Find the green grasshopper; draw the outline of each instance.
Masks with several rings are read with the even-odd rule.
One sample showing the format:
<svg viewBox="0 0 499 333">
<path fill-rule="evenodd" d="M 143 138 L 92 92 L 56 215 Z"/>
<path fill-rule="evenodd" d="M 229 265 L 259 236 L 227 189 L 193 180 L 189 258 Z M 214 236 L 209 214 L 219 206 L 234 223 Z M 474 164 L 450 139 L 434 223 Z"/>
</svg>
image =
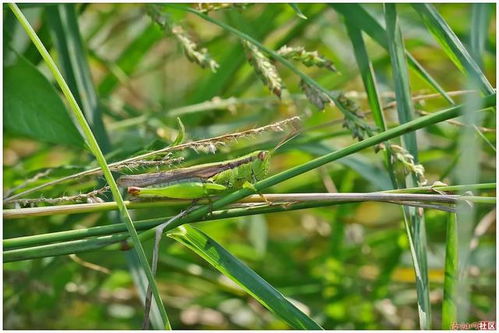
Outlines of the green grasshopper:
<svg viewBox="0 0 499 333">
<path fill-rule="evenodd" d="M 277 149 L 296 135 L 296 133 L 284 140 L 271 151 L 256 151 L 238 158 L 221 162 L 210 163 L 161 172 L 122 176 L 117 181 L 120 186 L 127 187 L 129 194 L 140 197 L 165 197 L 179 199 L 196 199 L 208 197 L 212 195 L 243 188 L 255 189 L 252 184 L 264 178 L 269 170 L 270 157 Z M 163 231 L 170 223 L 186 214 L 191 209 L 187 209 L 156 228 L 152 262 L 152 271 L 155 276 L 157 267 L 159 244 Z M 148 329 L 150 308 L 152 300 L 152 292 L 149 286 L 147 291 L 145 305 L 145 315 L 143 329 Z M 267 202 L 264 196 L 260 194 L 263 198 Z"/>
<path fill-rule="evenodd" d="M 180 199 L 197 199 L 244 187 L 253 188 L 252 183 L 264 178 L 268 172 L 271 153 L 267 151 L 256 151 L 241 157 L 226 161 L 205 164 L 162 172 L 123 176 L 118 179 L 118 184 L 123 187 L 128 187 L 128 193 L 134 196 L 143 197 L 166 197 Z M 184 215 L 189 210 L 186 210 L 156 228 L 152 262 L 152 273 L 156 274 L 160 239 L 167 225 Z M 150 285 L 147 290 L 145 304 L 145 313 L 143 329 L 149 329 L 149 316 L 152 300 L 152 293 Z"/>
<path fill-rule="evenodd" d="M 252 188 L 252 183 L 264 178 L 268 171 L 271 152 L 267 151 L 256 151 L 238 158 L 221 162 L 210 163 L 184 168 L 176 169 L 168 171 L 125 176 L 120 177 L 117 182 L 120 186 L 128 188 L 128 193 L 134 196 L 143 197 L 165 197 L 179 199 L 197 199 L 244 187 Z"/>
</svg>

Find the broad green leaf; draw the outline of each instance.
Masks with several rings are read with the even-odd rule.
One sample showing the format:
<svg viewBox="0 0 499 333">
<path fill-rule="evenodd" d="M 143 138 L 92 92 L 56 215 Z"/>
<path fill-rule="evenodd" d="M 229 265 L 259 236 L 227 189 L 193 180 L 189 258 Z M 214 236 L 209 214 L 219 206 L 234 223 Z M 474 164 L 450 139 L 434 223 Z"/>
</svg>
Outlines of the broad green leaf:
<svg viewBox="0 0 499 333">
<path fill-rule="evenodd" d="M 184 225 L 168 233 L 168 236 L 174 239 L 192 250 L 197 254 L 210 263 L 214 267 L 226 276 L 231 279 L 273 313 L 285 321 L 295 329 L 312 329 L 319 330 L 323 328 L 321 327 L 297 308 L 277 290 L 247 266 L 232 255 L 219 244 L 198 229 L 188 225 Z"/>
<path fill-rule="evenodd" d="M 54 88 L 44 75 L 22 57 L 19 57 L 15 64 L 4 69 L 4 102 L 3 106 L 4 112 L 4 130 L 12 134 L 26 136 L 44 142 L 82 147 L 84 143 L 83 139 L 70 118 L 62 101 Z"/>
</svg>

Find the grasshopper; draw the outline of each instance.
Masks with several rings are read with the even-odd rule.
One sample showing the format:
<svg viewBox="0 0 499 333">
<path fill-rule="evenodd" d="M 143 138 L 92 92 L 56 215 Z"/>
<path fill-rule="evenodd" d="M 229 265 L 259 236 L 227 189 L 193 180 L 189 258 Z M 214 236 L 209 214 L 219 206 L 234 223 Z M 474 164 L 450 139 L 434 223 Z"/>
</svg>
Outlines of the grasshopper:
<svg viewBox="0 0 499 333">
<path fill-rule="evenodd" d="M 141 197 L 165 197 L 177 199 L 196 199 L 206 197 L 210 195 L 246 187 L 252 188 L 252 183 L 264 178 L 268 171 L 271 152 L 270 151 L 256 151 L 238 158 L 226 161 L 205 164 L 184 168 L 161 172 L 124 176 L 120 177 L 117 181 L 120 186 L 127 187 L 130 195 Z"/>
<path fill-rule="evenodd" d="M 296 135 L 296 133 L 281 142 L 271 151 L 261 150 L 227 161 L 204 164 L 161 172 L 124 176 L 120 177 L 117 181 L 120 186 L 127 187 L 128 194 L 139 197 L 165 197 L 177 199 L 197 199 L 207 197 L 213 194 L 217 194 L 242 188 L 249 188 L 255 190 L 252 184 L 264 178 L 268 171 L 270 158 L 273 152 Z M 163 231 L 170 223 L 186 214 L 192 206 L 156 228 L 152 262 L 152 272 L 155 276 L 157 267 L 159 244 Z M 150 308 L 152 301 L 152 293 L 150 285 L 147 290 L 145 305 L 145 314 L 143 329 L 148 329 Z M 265 197 L 261 195 L 266 202 Z"/>
</svg>

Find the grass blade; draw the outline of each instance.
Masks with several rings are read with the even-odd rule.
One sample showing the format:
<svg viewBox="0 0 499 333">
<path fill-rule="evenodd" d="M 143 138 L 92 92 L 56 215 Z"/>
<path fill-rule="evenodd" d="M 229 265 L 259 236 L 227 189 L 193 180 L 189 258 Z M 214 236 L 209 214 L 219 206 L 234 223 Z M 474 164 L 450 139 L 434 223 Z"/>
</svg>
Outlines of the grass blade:
<svg viewBox="0 0 499 333">
<path fill-rule="evenodd" d="M 52 243 L 75 240 L 97 236 L 103 236 L 126 231 L 126 226 L 122 224 L 112 224 L 87 228 L 63 231 L 4 239 L 2 242 L 3 249 L 6 250 L 23 247 L 36 246 Z M 283 206 L 271 206 L 248 209 L 238 208 L 233 208 L 222 211 L 213 211 L 204 221 L 238 217 L 252 215 L 265 214 L 325 206 L 335 204 L 335 202 L 318 202 L 314 204 L 309 202 L 302 203 Z M 495 183 L 485 183 L 460 186 L 447 186 L 439 187 L 439 190 L 452 192 L 459 191 L 491 191 L 496 189 Z M 146 230 L 154 227 L 171 218 L 171 216 L 163 217 L 133 222 L 137 230 Z M 423 187 L 386 191 L 386 193 L 426 193 L 433 192 L 433 189 L 429 186 Z M 95 212 L 101 211 L 95 208 L 94 209 L 67 211 L 63 214 L 73 214 Z M 140 207 L 136 205 L 127 207 L 136 209 L 140 208 L 165 207 L 165 202 L 156 202 L 155 206 L 149 205 Z M 474 198 L 489 199 L 494 200 L 489 204 L 495 204 L 495 198 L 482 196 Z M 350 192 L 351 187 L 342 187 L 342 193 Z M 4 219 L 13 218 L 5 214 L 8 210 L 4 210 Z M 56 210 L 49 215 L 57 215 Z M 470 200 L 470 196 L 467 196 L 467 200 Z"/>
<path fill-rule="evenodd" d="M 296 12 L 297 16 L 301 18 L 302 19 L 306 20 L 307 18 L 300 9 L 298 5 L 294 3 L 289 3 L 289 4 L 293 9 Z"/>
<path fill-rule="evenodd" d="M 148 282 L 147 277 L 145 273 L 140 264 L 140 261 L 135 252 L 131 251 L 126 251 L 125 255 L 129 271 L 133 279 L 135 287 L 137 288 L 141 302 L 145 304 L 146 295 L 148 287 Z M 160 311 L 156 303 L 152 303 L 150 313 L 150 320 L 152 327 L 156 330 L 162 330 L 164 326 L 162 320 Z"/>
<path fill-rule="evenodd" d="M 347 4 L 335 3 L 329 5 L 338 12 L 350 20 L 351 24 L 355 25 L 366 33 L 378 43 L 379 45 L 388 50 L 388 42 L 385 30 L 377 20 L 373 17 L 359 4 Z M 450 104 L 454 104 L 453 100 L 439 84 L 409 52 L 405 51 L 409 65 L 432 87 L 444 97 Z"/>
<path fill-rule="evenodd" d="M 444 287 L 442 309 L 442 330 L 449 330 L 452 328 L 452 324 L 457 322 L 457 311 L 456 284 L 458 277 L 458 246 L 457 223 L 456 214 L 449 214 L 449 218 L 447 223 L 446 240 L 445 269 Z"/>
<path fill-rule="evenodd" d="M 308 329 L 321 330 L 321 327 L 297 308 L 278 291 L 247 266 L 236 258 L 216 242 L 203 232 L 196 228 L 185 225 L 167 234 L 167 235 L 189 248 L 204 259 L 223 274 L 235 282 L 258 301 L 273 313 L 285 321 L 292 327 L 296 329 Z"/>
<path fill-rule="evenodd" d="M 493 5 L 486 3 L 472 3 L 471 6 L 471 18 L 470 41 L 470 53 L 473 58 L 477 63 L 479 67 L 483 69 L 483 60 L 482 58 L 485 52 L 485 49 L 488 36 L 488 29 L 492 15 L 493 11 Z"/>
<path fill-rule="evenodd" d="M 348 33 L 354 49 L 354 53 L 368 98 L 368 102 L 376 125 L 381 132 L 386 130 L 384 115 L 381 105 L 377 88 L 373 67 L 368 55 L 362 35 L 362 32 L 356 26 L 351 23 L 349 18 L 346 18 L 346 25 Z M 385 163 L 391 179 L 393 188 L 397 188 L 396 178 L 393 169 L 393 164 L 390 149 L 386 148 L 385 151 Z"/>
<path fill-rule="evenodd" d="M 458 145 L 460 154 L 453 176 L 457 183 L 462 184 L 467 184 L 476 179 L 480 179 L 482 155 L 481 139 L 476 135 L 475 130 L 481 123 L 483 116 L 480 112 L 474 112 L 475 108 L 481 103 L 477 95 L 470 95 L 465 97 L 464 104 L 462 122 L 467 125 L 460 132 Z M 463 202 L 457 205 L 457 230 L 459 243 L 458 247 L 459 263 L 459 278 L 457 281 L 457 300 L 458 308 L 457 310 L 458 322 L 467 322 L 470 315 L 470 281 L 469 272 L 471 251 L 470 250 L 470 245 L 477 216 L 476 208 Z M 480 84 L 470 76 L 467 86 L 473 89 L 477 89 Z"/>
<path fill-rule="evenodd" d="M 418 4 L 411 4 L 422 18 L 425 24 L 443 48 L 444 50 L 460 71 L 468 75 L 479 83 L 480 89 L 484 94 L 490 94 L 494 92 L 494 89 L 487 79 L 474 59 L 473 59 L 459 39 L 446 22 L 438 12 L 433 5 L 420 3 Z"/>
<path fill-rule="evenodd" d="M 102 113 L 98 104 L 98 100 L 92 80 L 90 70 L 78 25 L 78 19 L 76 13 L 75 4 L 60 4 L 56 6 L 46 7 L 47 21 L 52 33 L 52 37 L 58 56 L 58 60 L 65 79 L 77 101 L 78 105 L 81 105 L 86 118 L 92 129 L 100 146 L 104 153 L 108 152 L 110 148 L 109 140 L 102 119 Z"/>
<path fill-rule="evenodd" d="M 429 285 L 428 276 L 426 235 L 423 215 L 419 213 L 417 209 L 409 207 L 404 207 L 404 218 L 412 255 L 416 278 L 416 284 L 420 325 L 421 329 L 431 329 L 431 307 L 429 297 Z M 399 121 L 402 124 L 409 122 L 414 118 L 414 111 L 410 91 L 408 73 L 405 57 L 404 46 L 402 37 L 398 23 L 398 19 L 395 4 L 385 4 L 385 16 L 389 46 L 389 51 L 392 65 Z M 405 134 L 402 138 L 402 145 L 414 158 L 415 163 L 418 163 L 418 150 L 415 132 Z M 416 177 L 413 174 L 406 177 L 407 184 L 411 187 L 419 185 Z"/>
<path fill-rule="evenodd" d="M 171 329 L 170 324 L 165 310 L 156 284 L 147 260 L 145 253 L 138 237 L 137 233 L 119 190 L 100 148 L 77 102 L 54 61 L 46 49 L 25 17 L 16 4 L 9 3 L 8 5 L 13 12 L 28 35 L 37 48 L 59 85 L 70 106 L 73 115 L 76 119 L 78 123 L 90 149 L 95 156 L 101 168 L 113 194 L 115 200 L 120 208 L 120 212 L 125 223 L 139 258 L 141 265 L 145 271 L 149 282 L 152 287 L 155 300 L 160 309 L 163 322 L 166 328 Z"/>
</svg>

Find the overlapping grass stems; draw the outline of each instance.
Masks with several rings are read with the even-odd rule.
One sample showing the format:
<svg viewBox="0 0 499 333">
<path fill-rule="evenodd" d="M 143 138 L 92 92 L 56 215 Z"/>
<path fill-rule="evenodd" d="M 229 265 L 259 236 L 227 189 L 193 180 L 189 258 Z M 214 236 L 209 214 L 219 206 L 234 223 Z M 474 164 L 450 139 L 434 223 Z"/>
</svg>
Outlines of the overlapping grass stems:
<svg viewBox="0 0 499 333">
<path fill-rule="evenodd" d="M 464 108 L 471 107 L 460 105 L 423 117 L 412 120 L 412 105 L 405 61 L 407 56 L 409 64 L 452 104 L 452 99 L 403 47 L 402 38 L 397 27 L 395 5 L 387 5 L 385 11 L 387 26 L 386 32 L 374 21 L 364 20 L 361 24 L 352 18 L 350 5 L 338 4 L 332 6 L 344 15 L 352 42 L 376 124 L 382 132 L 350 146 L 323 156 L 270 177 L 255 184 L 255 188 L 259 191 L 318 167 L 369 147 L 384 143 L 386 150 L 386 162 L 394 187 L 398 187 L 393 170 L 393 155 L 388 140 L 404 136 L 404 148 L 417 160 L 418 151 L 413 134 L 415 130 L 459 116 Z M 182 224 L 204 220 L 210 209 L 219 209 L 251 194 L 252 190 L 242 189 L 215 201 L 210 207 L 204 206 L 171 223 L 166 230 L 168 235 L 190 248 L 236 282 L 248 278 L 254 279 L 241 286 L 270 310 L 296 328 L 321 328 L 316 323 L 287 303 L 286 299 L 252 271 L 243 265 L 206 235 L 189 226 L 176 228 Z M 128 233 L 120 226 L 109 226 L 82 232 L 55 233 L 53 238 L 34 237 L 22 239 L 19 243 L 4 241 L 4 245 L 15 247 L 33 245 L 38 241 L 47 242 L 60 242 L 74 236 L 101 236 L 89 239 L 74 239 L 70 242 L 51 244 L 36 248 L 27 247 L 4 252 L 4 260 L 11 261 L 32 253 L 50 255 L 98 249 L 108 245 L 108 249 L 119 249 L 115 242 L 127 240 L 129 247 L 138 246 L 142 251 L 139 240 L 144 240 L 154 235 L 154 230 L 150 229 L 136 237 L 136 230 L 154 228 L 160 221 L 146 221 L 134 224 L 126 218 Z M 386 131 L 373 71 L 362 40 L 361 29 L 370 34 L 369 23 L 373 27 L 374 39 L 389 50 L 393 64 L 396 87 L 397 107 L 402 125 Z M 407 208 L 406 212 L 413 218 L 410 224 L 406 222 L 417 279 L 418 301 L 420 311 L 420 324 L 422 328 L 431 328 L 431 311 L 429 305 L 426 257 L 425 233 L 422 222 L 414 209 Z M 454 38 L 448 28 L 432 7 L 425 6 L 423 12 L 432 27 L 439 27 L 440 31 L 435 35 L 456 54 L 464 71 L 478 79 L 487 97 L 475 100 L 473 110 L 495 106 L 495 93 L 477 67 L 473 65 Z M 250 45 L 268 54 L 300 76 L 307 89 L 314 89 L 332 99 L 347 118 L 351 116 L 336 94 L 332 94 L 300 71 L 277 52 L 271 51 L 249 36 L 193 8 L 171 7 L 188 11 L 233 33 Z M 282 207 L 246 208 L 214 213 L 214 218 L 222 218 L 226 216 L 238 216 L 287 210 Z M 456 238 L 448 238 L 446 272 L 455 270 L 456 250 Z M 102 167 L 114 194 L 117 190 L 97 144 L 91 145 Z M 444 303 L 445 323 L 451 322 L 453 301 L 445 299 Z M 129 218 L 123 201 L 117 192 L 116 201 L 122 213 Z M 299 203 L 290 209 L 318 207 L 319 203 Z M 448 226 L 448 234 L 455 234 L 455 219 Z M 445 289 L 454 288 L 453 282 L 448 280 L 446 275 Z M 218 260 L 222 256 L 232 264 L 224 266 Z M 214 244 L 210 251 L 205 251 L 204 244 Z M 153 279 L 146 261 L 148 280 Z M 409 180 L 416 186 L 417 180 L 411 174 Z M 79 112 L 77 104 L 69 99 L 72 106 Z M 144 257 L 138 251 L 142 265 Z M 267 288 L 264 293 L 259 293 L 263 287 Z M 90 132 L 90 142 L 95 142 Z M 229 271 L 238 266 L 240 270 Z M 326 101 L 319 100 L 317 106 Z M 370 15 L 363 11 L 361 15 Z M 160 310 L 165 311 L 161 303 Z"/>
<path fill-rule="evenodd" d="M 339 150 L 330 153 L 262 180 L 254 184 L 255 189 L 259 191 L 316 168 L 369 147 L 373 146 L 388 140 L 424 127 L 459 116 L 463 106 L 459 105 L 436 113 L 413 120 L 378 134 Z M 206 205 L 195 210 L 183 217 L 173 221 L 165 230 L 165 232 L 174 228 L 184 223 L 189 223 L 199 219 L 210 212 L 210 207 Z M 251 189 L 245 188 L 234 192 L 210 204 L 212 209 L 218 209 L 254 193 Z M 495 104 L 496 95 L 494 94 L 481 99 L 481 104 L 483 108 L 493 107 Z M 149 239 L 154 236 L 154 230 L 150 230 L 139 235 L 141 240 Z"/>
<path fill-rule="evenodd" d="M 404 221 L 412 256 L 416 279 L 416 285 L 420 326 L 423 329 L 431 329 L 431 308 L 429 296 L 429 286 L 428 275 L 426 231 L 425 227 L 424 216 L 421 211 L 412 207 L 404 207 Z M 398 118 L 400 123 L 406 123 L 410 121 L 414 118 L 414 108 L 411 99 L 408 72 L 405 57 L 405 50 L 397 15 L 395 4 L 385 4 L 384 6 L 386 27 L 388 40 L 389 52 L 392 66 L 396 97 Z M 410 154 L 417 163 L 418 160 L 418 152 L 417 141 L 415 132 L 407 133 L 402 136 L 402 145 Z M 402 187 L 406 187 L 406 183 L 410 187 L 421 185 L 417 175 L 411 172 L 402 183 Z"/>
<path fill-rule="evenodd" d="M 492 190 L 496 188 L 494 183 L 461 186 L 443 186 L 435 187 L 431 186 L 411 188 L 374 193 L 358 193 L 320 194 L 265 195 L 270 202 L 277 198 L 277 202 L 284 200 L 284 205 L 279 204 L 268 206 L 234 208 L 211 212 L 208 216 L 203 217 L 200 221 L 206 221 L 251 215 L 272 213 L 319 207 L 370 200 L 381 202 L 402 203 L 406 200 L 417 200 L 421 202 L 434 202 L 444 204 L 456 204 L 461 201 L 486 204 L 495 204 L 496 200 L 492 197 L 472 196 L 463 196 L 436 194 L 426 194 L 420 195 L 410 192 L 431 192 L 475 190 Z M 4 256 L 4 262 L 67 254 L 72 252 L 76 253 L 107 246 L 101 239 L 96 238 L 83 240 L 87 238 L 97 236 L 109 236 L 113 234 L 122 234 L 118 237 L 126 237 L 126 227 L 120 223 L 106 226 L 99 226 L 83 229 L 72 230 L 12 238 L 3 240 Z M 133 222 L 137 230 L 146 230 L 161 224 L 166 218 L 156 218 L 152 219 Z M 138 209 L 152 207 L 164 207 L 168 202 L 156 201 L 158 202 L 130 204 L 129 208 Z M 84 212 L 96 212 L 100 211 L 99 207 L 91 207 L 87 210 L 80 210 L 75 208 L 85 205 L 73 205 L 73 212 L 66 211 L 61 214 L 76 214 Z M 75 241 L 82 240 L 78 243 L 71 243 L 71 248 L 66 248 L 55 243 L 65 241 Z M 445 206 L 435 206 L 430 207 L 437 209 L 453 208 Z M 257 199 L 262 199 L 257 195 L 252 195 Z"/>
<path fill-rule="evenodd" d="M 147 258 L 143 249 L 132 221 L 119 190 L 105 159 L 91 129 L 69 87 L 61 74 L 54 61 L 37 35 L 26 18 L 16 4 L 10 3 L 8 5 L 34 44 L 49 68 L 60 87 L 69 104 L 71 111 L 78 123 L 90 150 L 95 156 L 101 168 L 113 194 L 113 196 L 118 205 L 123 221 L 127 225 L 128 231 L 137 254 L 142 268 L 143 268 L 153 292 L 154 300 L 159 309 L 165 329 L 171 329 L 170 323 L 151 270 L 148 264 Z"/>
</svg>

